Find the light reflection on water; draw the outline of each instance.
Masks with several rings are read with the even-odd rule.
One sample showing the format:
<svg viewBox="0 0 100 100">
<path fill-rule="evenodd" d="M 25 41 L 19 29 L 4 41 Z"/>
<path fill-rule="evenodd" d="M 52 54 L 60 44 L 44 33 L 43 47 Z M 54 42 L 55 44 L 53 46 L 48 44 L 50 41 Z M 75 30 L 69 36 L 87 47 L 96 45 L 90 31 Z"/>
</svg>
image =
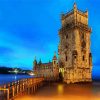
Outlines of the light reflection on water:
<svg viewBox="0 0 100 100">
<path fill-rule="evenodd" d="M 59 84 L 57 88 L 58 88 L 57 92 L 58 90 L 58 94 L 63 94 L 64 90 L 64 88 L 62 84 Z"/>
<path fill-rule="evenodd" d="M 47 85 L 41 88 L 34 94 L 29 96 L 30 95 L 22 96 L 22 99 L 20 96 L 20 99 L 19 98 L 15 100 L 38 100 L 42 99 L 40 100 L 100 100 L 100 82 L 96 83 L 98 82 L 93 82 L 95 83 L 91 83 L 77 84 L 68 84 L 70 85 L 65 84 L 55 83 Z"/>
<path fill-rule="evenodd" d="M 17 77 L 15 74 L 15 82 L 17 78 Z"/>
</svg>

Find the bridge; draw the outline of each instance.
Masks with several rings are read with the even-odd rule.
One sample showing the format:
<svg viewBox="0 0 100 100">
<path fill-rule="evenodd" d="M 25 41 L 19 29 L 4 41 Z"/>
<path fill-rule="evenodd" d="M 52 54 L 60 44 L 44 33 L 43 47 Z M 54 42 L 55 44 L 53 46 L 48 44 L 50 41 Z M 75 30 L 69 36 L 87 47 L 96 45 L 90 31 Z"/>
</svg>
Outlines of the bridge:
<svg viewBox="0 0 100 100">
<path fill-rule="evenodd" d="M 0 87 L 0 100 L 14 100 L 14 98 L 16 98 L 18 96 L 28 94 L 34 94 L 32 93 L 36 92 L 37 89 L 42 86 L 44 82 L 44 78 L 26 78 L 28 79 L 23 79 L 16 81 L 6 84 L 5 84 L 1 86 Z"/>
</svg>

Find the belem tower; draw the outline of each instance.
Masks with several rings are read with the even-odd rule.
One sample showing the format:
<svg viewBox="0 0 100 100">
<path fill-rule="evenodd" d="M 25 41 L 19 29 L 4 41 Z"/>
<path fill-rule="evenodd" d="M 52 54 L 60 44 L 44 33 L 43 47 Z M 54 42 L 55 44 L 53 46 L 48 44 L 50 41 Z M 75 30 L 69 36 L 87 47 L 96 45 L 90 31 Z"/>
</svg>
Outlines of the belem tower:
<svg viewBox="0 0 100 100">
<path fill-rule="evenodd" d="M 58 52 L 59 52 L 59 69 L 63 69 L 60 71 L 63 71 L 63 81 L 67 83 L 83 82 L 87 82 L 92 81 L 91 73 L 92 69 L 92 57 L 90 49 L 90 41 L 91 29 L 88 25 L 88 11 L 83 12 L 79 10 L 78 9 L 76 3 L 74 3 L 73 9 L 66 14 L 62 14 L 62 19 L 61 17 L 62 25 L 62 26 L 60 30 L 59 31 L 60 40 Z"/>
</svg>

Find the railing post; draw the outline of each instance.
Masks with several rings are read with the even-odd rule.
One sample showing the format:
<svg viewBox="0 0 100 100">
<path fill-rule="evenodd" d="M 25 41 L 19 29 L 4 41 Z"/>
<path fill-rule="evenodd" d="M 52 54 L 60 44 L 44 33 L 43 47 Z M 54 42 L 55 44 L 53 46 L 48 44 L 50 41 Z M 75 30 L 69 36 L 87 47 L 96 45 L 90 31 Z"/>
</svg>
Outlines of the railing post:
<svg viewBox="0 0 100 100">
<path fill-rule="evenodd" d="M 18 83 L 16 87 L 17 91 L 17 95 L 18 93 Z"/>
<path fill-rule="evenodd" d="M 16 86 L 17 85 L 16 87 L 17 91 L 17 95 L 19 91 L 19 81 L 17 81 L 17 82 Z"/>
<path fill-rule="evenodd" d="M 6 85 L 5 84 L 3 88 L 6 89 Z M 4 90 L 4 95 L 6 92 L 6 90 Z"/>
<path fill-rule="evenodd" d="M 23 89 L 23 93 L 25 90 L 24 84 L 25 85 L 24 80 L 23 79 L 23 87 L 22 85 Z"/>
<path fill-rule="evenodd" d="M 7 100 L 9 100 L 9 89 L 8 87 L 7 94 Z"/>
<path fill-rule="evenodd" d="M 26 94 L 27 92 L 27 79 L 25 79 L 24 90 Z"/>
<path fill-rule="evenodd" d="M 21 90 L 21 79 L 19 82 L 19 87 L 21 93 L 22 88 Z"/>
<path fill-rule="evenodd" d="M 12 94 L 13 98 L 15 94 L 15 90 L 13 85 L 12 87 Z"/>
</svg>

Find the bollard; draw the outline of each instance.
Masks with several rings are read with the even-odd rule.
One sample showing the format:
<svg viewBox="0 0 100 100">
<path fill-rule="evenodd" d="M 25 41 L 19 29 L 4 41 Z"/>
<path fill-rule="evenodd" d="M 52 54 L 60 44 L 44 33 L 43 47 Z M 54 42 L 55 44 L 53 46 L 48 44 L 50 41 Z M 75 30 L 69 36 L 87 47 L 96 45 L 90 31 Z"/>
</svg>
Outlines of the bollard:
<svg viewBox="0 0 100 100">
<path fill-rule="evenodd" d="M 9 100 L 9 89 L 8 87 L 7 94 L 7 100 Z"/>
<path fill-rule="evenodd" d="M 13 85 L 12 87 L 12 94 L 13 98 L 15 94 L 15 90 Z"/>
</svg>

